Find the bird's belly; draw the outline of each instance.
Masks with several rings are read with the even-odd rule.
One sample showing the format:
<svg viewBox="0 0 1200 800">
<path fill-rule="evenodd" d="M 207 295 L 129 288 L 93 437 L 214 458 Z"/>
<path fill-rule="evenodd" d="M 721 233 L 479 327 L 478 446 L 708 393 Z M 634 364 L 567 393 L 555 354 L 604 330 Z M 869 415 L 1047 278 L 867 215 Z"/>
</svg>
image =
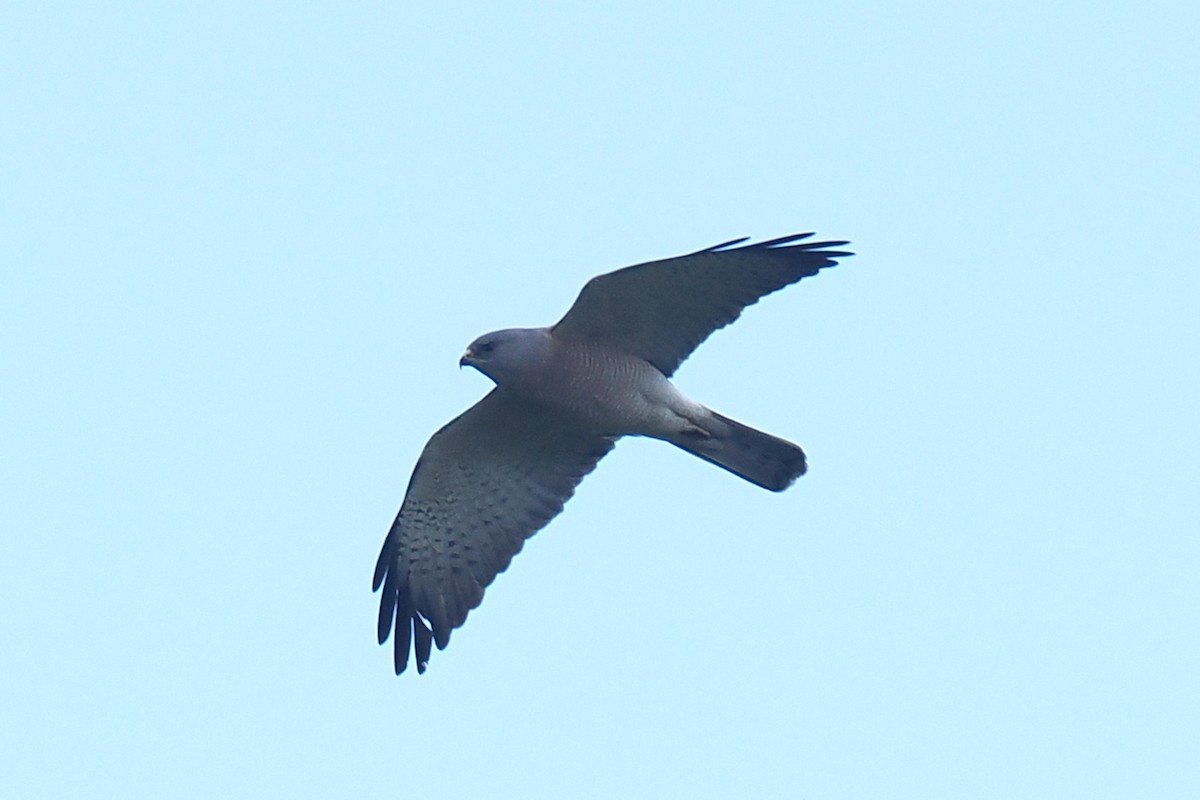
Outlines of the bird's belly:
<svg viewBox="0 0 1200 800">
<path fill-rule="evenodd" d="M 580 365 L 573 365 L 560 371 L 547 387 L 550 391 L 545 399 L 578 419 L 590 428 L 607 435 L 641 435 L 668 439 L 679 433 L 693 416 L 704 412 L 703 407 L 686 398 L 666 377 L 648 362 L 628 357 L 606 358 L 602 354 Z"/>
</svg>

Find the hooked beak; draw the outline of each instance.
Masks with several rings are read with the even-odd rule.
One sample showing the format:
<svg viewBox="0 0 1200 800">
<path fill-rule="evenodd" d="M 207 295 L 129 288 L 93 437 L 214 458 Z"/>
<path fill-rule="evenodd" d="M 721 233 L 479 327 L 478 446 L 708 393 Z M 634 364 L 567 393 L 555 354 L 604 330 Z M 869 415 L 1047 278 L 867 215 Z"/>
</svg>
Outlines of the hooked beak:
<svg viewBox="0 0 1200 800">
<path fill-rule="evenodd" d="M 460 369 L 465 366 L 473 364 L 473 359 L 474 355 L 469 347 L 460 359 L 459 364 Z"/>
</svg>

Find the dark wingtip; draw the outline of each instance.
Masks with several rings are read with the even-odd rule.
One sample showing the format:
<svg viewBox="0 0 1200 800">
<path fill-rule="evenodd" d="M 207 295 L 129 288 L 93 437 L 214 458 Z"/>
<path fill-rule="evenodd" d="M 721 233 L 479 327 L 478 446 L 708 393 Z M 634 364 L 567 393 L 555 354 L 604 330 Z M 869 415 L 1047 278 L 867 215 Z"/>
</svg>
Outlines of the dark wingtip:
<svg viewBox="0 0 1200 800">
<path fill-rule="evenodd" d="M 785 245 L 814 236 L 816 232 L 806 232 L 804 233 L 794 234 L 750 245 L 750 247 L 759 248 L 771 248 Z M 806 248 L 817 246 L 824 243 L 819 243 L 815 245 L 810 243 L 803 246 Z"/>
<path fill-rule="evenodd" d="M 431 657 L 432 645 L 432 633 L 420 617 L 415 612 L 412 616 L 416 661 L 418 674 L 423 674 Z"/>
<path fill-rule="evenodd" d="M 394 671 L 397 676 L 401 675 L 407 668 L 409 645 L 406 641 L 402 649 L 400 643 L 400 638 L 398 635 L 394 643 Z"/>
<path fill-rule="evenodd" d="M 449 625 L 434 625 L 433 632 L 434 642 L 439 650 L 444 650 L 448 645 L 451 633 L 451 629 Z"/>
<path fill-rule="evenodd" d="M 715 252 L 733 247 L 749 240 L 750 237 L 742 237 L 706 248 L 702 249 L 691 254 L 692 255 L 703 253 Z"/>
<path fill-rule="evenodd" d="M 393 618 L 395 610 L 396 601 L 395 592 L 386 592 L 381 599 L 377 625 L 377 638 L 380 645 L 384 644 L 391 632 Z"/>
<path fill-rule="evenodd" d="M 850 241 L 838 240 L 811 242 L 795 245 L 794 243 L 811 238 L 816 233 L 812 232 L 805 232 L 781 237 L 751 244 L 742 244 L 749 241 L 749 237 L 744 237 L 732 240 L 700 250 L 690 255 L 705 253 L 726 252 L 731 250 L 788 249 L 793 246 L 806 252 L 817 252 L 830 258 L 854 256 L 853 252 L 830 250 L 825 248 L 847 246 Z"/>
<path fill-rule="evenodd" d="M 377 591 L 382 584 L 389 567 L 393 560 L 393 553 L 392 536 L 390 531 L 382 546 L 374 570 L 372 584 L 372 591 Z M 395 528 L 395 522 L 392 527 Z"/>
<path fill-rule="evenodd" d="M 403 613 L 397 613 L 396 631 L 393 643 L 395 671 L 397 675 L 401 674 L 407 666 L 412 636 L 412 627 L 408 615 Z"/>
<path fill-rule="evenodd" d="M 377 624 L 377 636 L 378 644 L 383 645 L 387 640 L 391 632 L 392 614 L 381 607 Z"/>
<path fill-rule="evenodd" d="M 844 246 L 849 244 L 849 240 L 827 240 L 812 242 L 806 242 L 796 245 L 791 243 L 811 237 L 812 233 L 808 233 L 784 237 L 748 246 L 748 248 L 778 250 L 788 251 L 793 249 L 807 253 L 819 254 L 831 259 L 854 255 L 850 252 L 830 249 Z"/>
</svg>

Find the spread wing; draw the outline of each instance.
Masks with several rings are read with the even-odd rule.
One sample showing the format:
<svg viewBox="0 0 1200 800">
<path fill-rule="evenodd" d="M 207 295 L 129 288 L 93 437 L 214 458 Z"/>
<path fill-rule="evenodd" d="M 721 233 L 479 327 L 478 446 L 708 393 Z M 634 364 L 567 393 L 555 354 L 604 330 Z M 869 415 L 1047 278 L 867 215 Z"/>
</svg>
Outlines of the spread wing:
<svg viewBox="0 0 1200 800">
<path fill-rule="evenodd" d="M 688 255 L 632 266 L 590 279 L 567 314 L 552 328 L 553 335 L 564 340 L 599 342 L 642 357 L 669 377 L 709 334 L 735 320 L 744 308 L 763 296 L 837 263 L 834 259 L 852 254 L 832 249 L 848 243 L 841 241 L 795 243 L 814 234 L 804 233 L 736 248 L 744 239 L 735 240 Z"/>
<path fill-rule="evenodd" d="M 414 643 L 418 671 L 423 673 L 431 653 L 431 641 L 444 650 L 453 629 L 463 624 L 469 611 L 480 604 L 485 588 L 505 569 L 526 540 L 560 512 L 580 481 L 613 446 L 615 439 L 586 432 L 551 411 L 496 389 L 432 436 L 415 467 L 404 501 L 385 541 L 375 569 L 373 589 L 382 589 L 378 630 L 380 644 L 385 643 L 395 619 L 394 660 L 397 675 L 407 667 L 410 644 Z"/>
</svg>

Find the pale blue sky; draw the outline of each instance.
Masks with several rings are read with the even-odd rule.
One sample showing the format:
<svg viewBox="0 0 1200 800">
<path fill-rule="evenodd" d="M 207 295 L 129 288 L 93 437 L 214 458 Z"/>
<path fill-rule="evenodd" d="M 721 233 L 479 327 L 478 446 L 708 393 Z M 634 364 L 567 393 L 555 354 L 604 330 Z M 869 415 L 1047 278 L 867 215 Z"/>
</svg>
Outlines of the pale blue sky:
<svg viewBox="0 0 1200 800">
<path fill-rule="evenodd" d="M 581 4 L 5 4 L 0 27 L 0 449 L 0 675 L 0 797 L 1200 797 L 1200 246 L 1200 13 L 1194 3 L 597 3 Z M 488 380 L 455 364 L 466 343 L 491 328 L 554 322 L 592 274 L 749 235 L 762 239 L 804 230 L 852 241 L 857 257 L 766 300 L 704 345 L 677 375 L 683 390 L 726 414 L 802 443 L 812 469 L 790 492 L 773 496 L 659 442 L 625 441 L 584 483 L 565 513 L 529 543 L 425 675 L 392 676 L 389 650 L 375 645 L 371 568 L 428 434 L 486 392 Z"/>
</svg>

